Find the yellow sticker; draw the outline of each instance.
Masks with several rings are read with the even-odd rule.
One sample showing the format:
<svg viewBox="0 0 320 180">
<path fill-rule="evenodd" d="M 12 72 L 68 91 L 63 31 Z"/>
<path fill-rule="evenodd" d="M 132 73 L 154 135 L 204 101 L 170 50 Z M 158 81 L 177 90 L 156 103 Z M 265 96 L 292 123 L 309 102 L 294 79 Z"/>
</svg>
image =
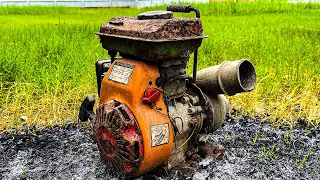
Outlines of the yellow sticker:
<svg viewBox="0 0 320 180">
<path fill-rule="evenodd" d="M 162 124 L 152 125 L 151 128 L 151 134 L 152 142 L 151 146 L 154 147 L 165 144 L 169 143 L 169 137 L 170 139 L 169 132 L 169 125 L 168 123 L 164 123 Z"/>
</svg>

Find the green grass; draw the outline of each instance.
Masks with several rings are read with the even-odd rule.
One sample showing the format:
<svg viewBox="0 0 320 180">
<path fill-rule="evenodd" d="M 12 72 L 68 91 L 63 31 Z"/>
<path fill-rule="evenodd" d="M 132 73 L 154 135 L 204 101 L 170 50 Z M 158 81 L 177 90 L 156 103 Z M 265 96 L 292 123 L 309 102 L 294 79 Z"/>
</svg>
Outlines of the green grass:
<svg viewBox="0 0 320 180">
<path fill-rule="evenodd" d="M 101 24 L 115 16 L 134 16 L 141 12 L 156 9 L 165 9 L 164 6 L 138 9 L 134 8 L 102 8 L 92 9 L 57 7 L 23 7 L 9 6 L 0 8 L 0 130 L 10 131 L 14 128 L 21 129 L 35 126 L 42 127 L 50 127 L 58 124 L 63 125 L 77 120 L 77 114 L 81 101 L 88 94 L 96 94 L 95 73 L 94 64 L 96 60 L 108 57 L 107 52 L 101 47 L 98 37 L 93 33 L 98 31 Z M 253 92 L 240 94 L 229 98 L 232 109 L 240 110 L 244 115 L 253 117 L 258 116 L 269 119 L 276 125 L 294 125 L 298 119 L 304 119 L 312 125 L 318 125 L 320 121 L 320 74 L 320 4 L 293 4 L 281 2 L 269 2 L 243 3 L 224 2 L 226 3 L 193 4 L 201 10 L 204 32 L 210 37 L 204 40 L 199 52 L 199 69 L 220 63 L 225 60 L 232 60 L 244 58 L 250 59 L 256 66 L 258 78 L 257 88 Z M 194 14 L 183 14 L 179 13 L 174 16 L 194 17 Z M 190 59 L 188 73 L 192 71 L 192 61 Z"/>
</svg>

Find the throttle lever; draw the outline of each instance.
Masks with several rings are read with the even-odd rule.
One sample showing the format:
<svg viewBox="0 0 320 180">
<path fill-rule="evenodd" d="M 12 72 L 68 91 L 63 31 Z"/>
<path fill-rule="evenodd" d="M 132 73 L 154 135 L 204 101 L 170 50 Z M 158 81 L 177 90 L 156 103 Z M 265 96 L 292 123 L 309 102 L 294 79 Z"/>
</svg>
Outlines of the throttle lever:
<svg viewBox="0 0 320 180">
<path fill-rule="evenodd" d="M 192 6 L 188 5 L 168 5 L 167 7 L 167 11 L 178 12 L 184 12 L 188 13 L 191 12 L 190 7 Z"/>
<path fill-rule="evenodd" d="M 196 17 L 199 18 L 200 18 L 200 11 L 198 9 L 191 7 L 193 6 L 187 5 L 168 5 L 167 7 L 167 11 L 177 12 L 181 12 L 190 13 L 192 11 L 194 11 L 196 13 Z"/>
</svg>

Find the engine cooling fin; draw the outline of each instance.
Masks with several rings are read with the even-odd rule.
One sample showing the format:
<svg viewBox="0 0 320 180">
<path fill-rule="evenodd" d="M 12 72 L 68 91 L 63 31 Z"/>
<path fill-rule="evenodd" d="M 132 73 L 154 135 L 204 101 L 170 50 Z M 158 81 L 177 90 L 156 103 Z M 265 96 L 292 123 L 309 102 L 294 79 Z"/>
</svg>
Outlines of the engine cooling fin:
<svg viewBox="0 0 320 180">
<path fill-rule="evenodd" d="M 111 167 L 113 170 L 122 175 L 131 174 L 137 171 L 141 164 L 143 157 L 143 145 L 142 136 L 139 127 L 135 118 L 132 113 L 126 105 L 118 101 L 114 100 L 111 100 L 106 103 L 99 106 L 97 110 L 97 114 L 96 119 L 93 123 L 94 134 L 100 151 L 106 162 L 107 166 Z"/>
</svg>

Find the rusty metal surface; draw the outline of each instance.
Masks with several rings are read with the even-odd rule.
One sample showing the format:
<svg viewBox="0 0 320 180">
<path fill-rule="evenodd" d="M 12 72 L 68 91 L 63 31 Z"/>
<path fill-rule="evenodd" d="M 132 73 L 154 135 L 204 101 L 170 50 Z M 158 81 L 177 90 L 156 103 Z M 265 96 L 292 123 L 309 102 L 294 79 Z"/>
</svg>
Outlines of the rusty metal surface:
<svg viewBox="0 0 320 180">
<path fill-rule="evenodd" d="M 108 103 L 100 105 L 97 110 L 97 115 L 96 119 L 93 124 L 94 128 L 94 133 L 99 149 L 103 156 L 108 166 L 118 173 L 123 175 L 126 174 L 131 174 L 136 172 L 140 166 L 143 158 L 143 145 L 141 133 L 137 123 L 132 113 L 127 106 L 115 100 L 110 100 Z"/>
<path fill-rule="evenodd" d="M 192 142 L 194 137 L 196 137 L 196 131 L 201 128 L 202 123 L 203 119 L 201 116 L 203 110 L 199 103 L 199 97 L 195 94 L 192 95 L 187 92 L 183 97 L 171 100 L 168 103 L 169 115 L 171 119 L 175 132 L 175 145 L 172 152 L 171 156 L 168 162 L 168 168 L 174 167 L 187 160 L 188 158 L 188 152 L 194 151 L 193 149 L 194 147 Z M 190 112 L 191 109 L 197 109 L 196 111 Z"/>
<path fill-rule="evenodd" d="M 140 20 L 136 17 L 116 17 L 111 19 L 100 27 L 99 35 L 108 36 L 112 35 L 113 36 L 125 37 L 138 40 L 145 41 L 164 41 L 173 40 L 196 39 L 202 38 L 206 37 L 202 35 L 203 28 L 200 19 L 196 18 L 183 18 L 161 19 L 150 19 Z"/>
<path fill-rule="evenodd" d="M 157 12 L 147 12 L 136 17 L 116 17 L 111 19 L 100 27 L 100 32 L 95 33 L 100 36 L 102 47 L 109 51 L 119 52 L 122 57 L 136 59 L 155 61 L 173 59 L 184 55 L 184 54 L 193 52 L 201 45 L 202 39 L 208 37 L 202 34 L 202 24 L 199 18 L 171 18 L 171 12 L 165 11 Z"/>
<path fill-rule="evenodd" d="M 159 10 L 157 11 L 151 11 L 142 13 L 137 16 L 139 20 L 154 19 L 172 19 L 173 17 L 173 13 L 171 11 L 167 11 Z"/>
<path fill-rule="evenodd" d="M 212 158 L 220 160 L 222 160 L 224 155 L 225 149 L 221 146 L 220 146 L 210 143 L 203 145 L 199 147 L 199 154 L 203 155 L 206 158 Z"/>
<path fill-rule="evenodd" d="M 206 134 L 200 134 L 198 135 L 199 147 L 199 153 L 202 157 L 209 158 L 214 158 L 218 160 L 222 160 L 224 155 L 225 150 L 223 147 L 212 142 L 210 142 L 210 135 Z"/>
<path fill-rule="evenodd" d="M 193 7 L 189 5 L 185 5 L 178 4 L 174 5 L 168 5 L 167 8 L 168 11 L 176 12 L 180 12 L 191 13 L 189 12 L 194 11 L 196 13 L 196 17 L 199 18 L 200 18 L 200 11 L 196 8 Z"/>
</svg>

